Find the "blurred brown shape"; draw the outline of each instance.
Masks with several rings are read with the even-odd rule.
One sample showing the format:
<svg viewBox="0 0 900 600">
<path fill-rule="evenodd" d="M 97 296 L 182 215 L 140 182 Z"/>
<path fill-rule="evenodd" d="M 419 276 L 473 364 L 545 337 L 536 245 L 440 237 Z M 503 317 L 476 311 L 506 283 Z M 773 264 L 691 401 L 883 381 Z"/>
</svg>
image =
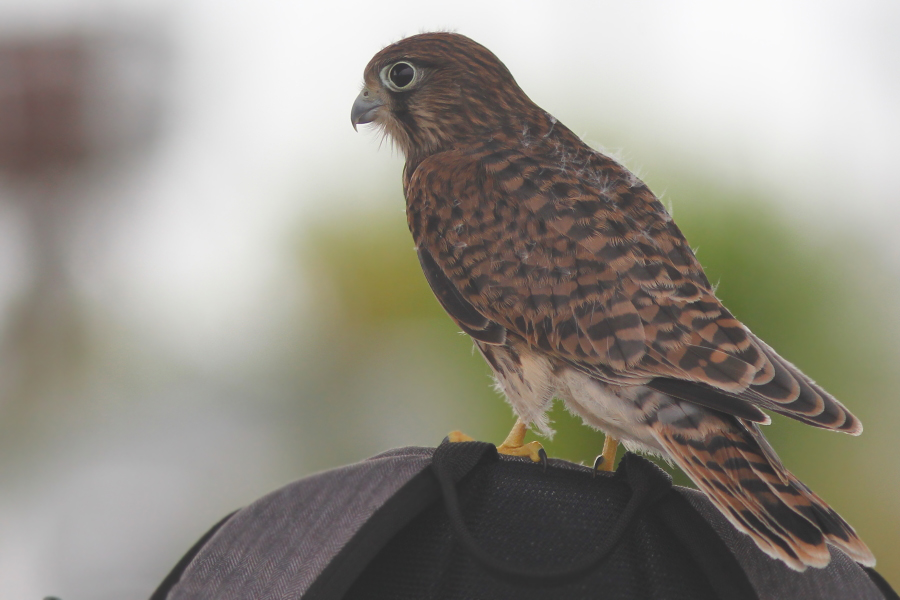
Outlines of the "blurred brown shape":
<svg viewBox="0 0 900 600">
<path fill-rule="evenodd" d="M 10 326 L 0 348 L 7 373 L 0 404 L 36 411 L 44 398 L 71 394 L 74 384 L 87 373 L 91 353 L 97 351 L 91 341 L 92 332 L 70 263 L 79 243 L 102 240 L 107 222 L 89 216 L 95 206 L 119 201 L 115 194 L 96 193 L 140 150 L 148 147 L 156 136 L 165 59 L 163 39 L 157 27 L 95 31 L 74 30 L 53 35 L 39 34 L 0 39 L 0 174 L 3 178 L 2 200 L 15 204 L 24 218 L 29 254 L 30 285 L 19 297 L 6 316 Z"/>
<path fill-rule="evenodd" d="M 29 178 L 37 176 L 47 168 L 76 165 L 88 155 L 89 140 L 85 130 L 84 99 L 86 61 L 85 38 L 64 36 L 59 38 L 0 42 L 0 167 L 8 176 Z"/>
</svg>

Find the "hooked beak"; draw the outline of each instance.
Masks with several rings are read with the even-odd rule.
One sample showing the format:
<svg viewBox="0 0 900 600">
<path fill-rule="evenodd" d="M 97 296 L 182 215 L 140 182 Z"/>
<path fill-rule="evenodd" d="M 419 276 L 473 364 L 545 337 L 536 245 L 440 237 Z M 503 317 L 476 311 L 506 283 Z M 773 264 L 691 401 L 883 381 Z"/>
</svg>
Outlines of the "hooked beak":
<svg viewBox="0 0 900 600">
<path fill-rule="evenodd" d="M 363 89 L 354 102 L 351 112 L 351 122 L 355 131 L 358 124 L 364 124 L 372 122 L 375 118 L 377 110 L 383 106 L 382 102 L 376 98 L 374 94 L 370 93 L 367 89 Z"/>
</svg>

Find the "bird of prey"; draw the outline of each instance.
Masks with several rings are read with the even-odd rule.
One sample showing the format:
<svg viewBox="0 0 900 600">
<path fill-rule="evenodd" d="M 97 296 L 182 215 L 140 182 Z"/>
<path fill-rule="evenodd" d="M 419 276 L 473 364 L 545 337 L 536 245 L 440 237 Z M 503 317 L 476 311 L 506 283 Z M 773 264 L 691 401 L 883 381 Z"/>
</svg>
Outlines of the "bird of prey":
<svg viewBox="0 0 900 600">
<path fill-rule="evenodd" d="M 828 565 L 830 543 L 863 565 L 873 565 L 876 559 L 847 522 L 785 468 L 758 427 L 771 421 L 762 408 L 815 426 L 858 435 L 862 423 L 840 403 L 751 332 L 722 305 L 677 225 L 648 187 L 622 165 L 590 147 L 524 94 L 505 65 L 486 48 L 463 35 L 443 32 L 414 35 L 384 48 L 366 65 L 363 88 L 352 107 L 351 124 L 374 123 L 406 155 L 403 182 L 408 222 L 423 271 L 440 304 L 483 354 L 519 420 L 499 451 L 537 458 L 539 444 L 522 444 L 527 426 L 548 433 L 547 411 L 556 397 L 589 425 L 607 433 L 603 467 L 611 468 L 617 439 L 627 448 L 659 455 L 678 465 L 738 529 L 750 535 L 763 551 L 798 571 Z"/>
</svg>

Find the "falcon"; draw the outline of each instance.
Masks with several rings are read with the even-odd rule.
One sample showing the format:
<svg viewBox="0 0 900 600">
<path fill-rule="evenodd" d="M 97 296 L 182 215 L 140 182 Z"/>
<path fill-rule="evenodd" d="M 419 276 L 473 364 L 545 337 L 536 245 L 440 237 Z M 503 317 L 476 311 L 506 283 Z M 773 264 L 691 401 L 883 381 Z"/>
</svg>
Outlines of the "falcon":
<svg viewBox="0 0 900 600">
<path fill-rule="evenodd" d="M 352 126 L 373 123 L 404 153 L 403 185 L 408 223 L 424 274 L 440 304 L 483 354 L 519 420 L 499 451 L 538 459 L 544 453 L 537 442 L 522 444 L 528 427 L 550 434 L 547 412 L 555 398 L 607 437 L 599 467 L 611 470 L 618 439 L 630 450 L 659 455 L 679 466 L 737 528 L 750 536 L 763 551 L 798 571 L 829 564 L 829 543 L 863 565 L 874 566 L 875 558 L 848 523 L 785 468 L 759 428 L 771 421 L 762 408 L 818 427 L 859 435 L 863 425 L 844 406 L 756 336 L 722 305 L 679 228 L 649 188 L 626 168 L 591 147 L 527 97 L 504 64 L 486 48 L 463 35 L 443 32 L 415 35 L 388 46 L 374 56 L 365 69 L 363 87 L 351 110 Z"/>
</svg>

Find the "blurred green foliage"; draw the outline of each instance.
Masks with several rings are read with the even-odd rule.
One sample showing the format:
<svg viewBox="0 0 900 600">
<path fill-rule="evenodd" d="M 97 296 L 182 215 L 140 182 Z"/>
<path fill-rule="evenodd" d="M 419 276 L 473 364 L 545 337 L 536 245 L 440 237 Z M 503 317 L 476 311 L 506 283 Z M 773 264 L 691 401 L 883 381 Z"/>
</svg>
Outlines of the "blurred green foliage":
<svg viewBox="0 0 900 600">
<path fill-rule="evenodd" d="M 435 318 L 441 315 L 433 295 L 422 277 L 412 243 L 402 214 L 394 213 L 351 217 L 342 216 L 339 221 L 315 223 L 304 237 L 304 253 L 311 259 L 312 279 L 329 285 L 343 317 L 356 326 L 410 319 Z"/>
<path fill-rule="evenodd" d="M 897 322 L 878 299 L 894 283 L 881 276 L 878 264 L 859 241 L 788 220 L 784 213 L 758 196 L 680 177 L 666 195 L 674 201 L 674 215 L 726 306 L 762 338 L 846 403 L 873 430 L 861 439 L 814 429 L 780 417 L 766 432 L 788 466 L 854 524 L 876 553 L 883 574 L 900 571 L 900 524 L 895 489 L 883 489 L 879 509 L 855 515 L 852 508 L 863 493 L 863 476 L 854 477 L 855 485 L 847 486 L 840 474 L 866 462 L 869 472 L 896 468 L 886 459 L 894 432 L 878 431 L 878 416 L 892 404 L 898 382 L 892 365 L 897 356 Z M 478 438 L 500 443 L 515 420 L 509 408 L 489 384 L 489 369 L 441 309 L 424 280 L 403 215 L 391 213 L 346 216 L 312 225 L 304 235 L 304 264 L 319 287 L 316 301 L 319 314 L 330 314 L 331 339 L 353 339 L 355 345 L 380 347 L 379 352 L 394 352 L 395 377 L 415 378 L 413 357 L 434 356 L 449 379 L 466 392 L 450 400 L 459 410 L 456 422 L 419 421 L 423 430 L 444 432 L 459 428 Z M 583 425 L 557 402 L 550 416 L 557 433 L 552 440 L 541 439 L 550 456 L 590 463 L 602 447 L 603 435 Z M 443 384 L 431 377 L 402 405 L 426 407 L 435 401 L 435 387 Z M 415 347 L 384 348 L 385 332 L 411 327 L 415 333 L 404 342 Z M 674 473 L 677 484 L 690 485 L 685 475 Z M 344 407 L 368 400 L 344 398 Z M 439 436 L 422 443 L 438 444 Z M 402 203 L 399 197 L 384 204 Z M 436 416 L 442 407 L 432 406 Z"/>
</svg>

